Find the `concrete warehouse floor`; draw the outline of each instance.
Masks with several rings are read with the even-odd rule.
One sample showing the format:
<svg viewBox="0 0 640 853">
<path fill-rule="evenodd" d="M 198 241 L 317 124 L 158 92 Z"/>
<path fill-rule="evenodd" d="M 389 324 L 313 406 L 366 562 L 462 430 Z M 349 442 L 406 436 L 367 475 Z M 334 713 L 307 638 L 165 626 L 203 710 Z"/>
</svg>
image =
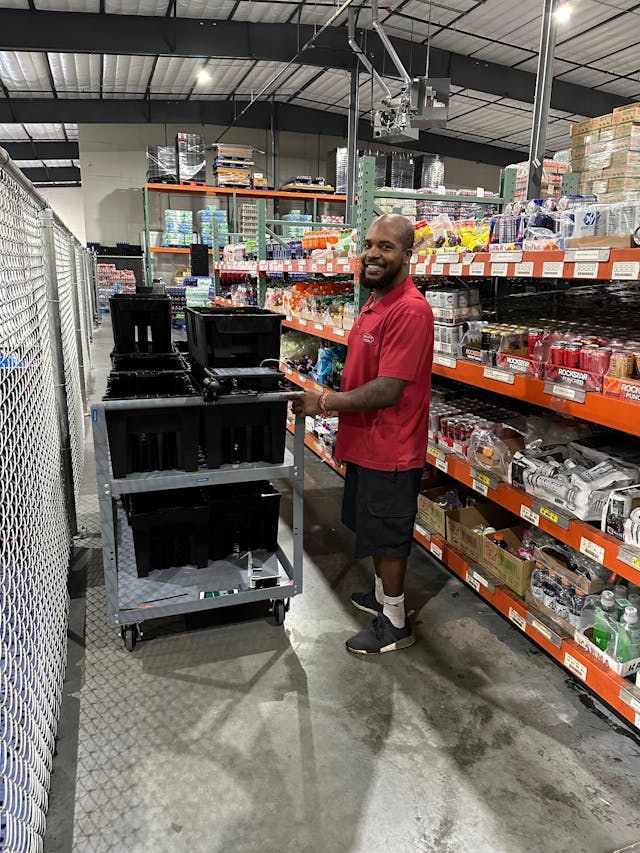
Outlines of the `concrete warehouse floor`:
<svg viewBox="0 0 640 853">
<path fill-rule="evenodd" d="M 367 617 L 351 608 L 349 594 L 372 583 L 368 564 L 354 560 L 352 535 L 339 524 L 341 481 L 328 467 L 306 452 L 305 593 L 293 601 L 284 627 L 276 627 L 261 609 L 226 608 L 208 614 L 145 624 L 145 636 L 131 655 L 124 650 L 118 631 L 107 625 L 91 430 L 87 417 L 86 466 L 80 509 L 81 534 L 76 547 L 72 573 L 69 659 L 45 842 L 45 853 L 227 853 L 603 853 L 640 849 L 640 740 L 574 680 L 418 547 L 411 558 L 407 592 L 419 642 L 408 650 L 364 660 L 346 654 L 343 641 L 366 624 Z M 96 333 L 93 353 L 95 398 L 103 393 L 112 341 L 108 320 Z M 283 540 L 287 539 L 290 494 L 283 489 Z"/>
</svg>

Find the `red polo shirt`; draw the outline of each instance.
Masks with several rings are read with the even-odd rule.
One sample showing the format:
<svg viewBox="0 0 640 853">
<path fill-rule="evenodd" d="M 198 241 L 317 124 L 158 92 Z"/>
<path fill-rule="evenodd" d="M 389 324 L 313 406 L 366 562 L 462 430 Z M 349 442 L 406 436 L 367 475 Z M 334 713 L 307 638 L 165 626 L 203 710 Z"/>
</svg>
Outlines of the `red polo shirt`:
<svg viewBox="0 0 640 853">
<path fill-rule="evenodd" d="M 341 391 L 352 390 L 380 376 L 401 379 L 407 382 L 400 401 L 393 407 L 363 412 L 344 412 L 339 414 L 339 427 L 335 455 L 339 459 L 377 470 L 401 471 L 424 466 L 427 442 L 434 332 L 432 309 L 409 277 L 375 304 L 372 295 L 357 318 L 349 335 L 348 353 L 341 381 Z"/>
</svg>

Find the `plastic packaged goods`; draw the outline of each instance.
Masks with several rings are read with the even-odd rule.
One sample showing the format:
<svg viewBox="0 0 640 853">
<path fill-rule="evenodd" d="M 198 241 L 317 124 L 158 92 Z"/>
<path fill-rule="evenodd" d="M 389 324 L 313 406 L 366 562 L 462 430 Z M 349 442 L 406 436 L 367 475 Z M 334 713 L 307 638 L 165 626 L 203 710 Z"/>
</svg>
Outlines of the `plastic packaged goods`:
<svg viewBox="0 0 640 853">
<path fill-rule="evenodd" d="M 414 162 L 414 189 L 428 188 L 437 189 L 445 185 L 445 166 L 444 161 L 439 155 L 426 154 L 415 157 Z"/>
<path fill-rule="evenodd" d="M 338 147 L 328 154 L 327 173 L 329 182 L 335 186 L 335 192 L 338 194 L 346 194 L 347 190 L 348 162 L 348 149 L 345 147 Z"/>
<path fill-rule="evenodd" d="M 524 436 L 516 430 L 503 424 L 487 424 L 479 425 L 473 430 L 468 443 L 467 457 L 471 465 L 488 472 L 500 479 L 506 479 L 511 461 L 515 453 L 522 450 L 525 446 Z"/>
<path fill-rule="evenodd" d="M 165 183 L 174 184 L 178 183 L 176 149 L 174 146 L 147 146 L 147 183 Z"/>
<path fill-rule="evenodd" d="M 178 173 L 178 181 L 183 182 L 192 182 L 200 184 L 204 184 L 206 180 L 206 164 L 204 140 L 200 136 L 186 133 L 177 133 L 176 138 L 176 150 Z"/>
<path fill-rule="evenodd" d="M 185 247 L 189 246 L 194 242 L 193 225 L 193 215 L 192 211 L 168 209 L 164 211 L 164 229 L 162 238 L 163 246 L 170 247 Z"/>
</svg>

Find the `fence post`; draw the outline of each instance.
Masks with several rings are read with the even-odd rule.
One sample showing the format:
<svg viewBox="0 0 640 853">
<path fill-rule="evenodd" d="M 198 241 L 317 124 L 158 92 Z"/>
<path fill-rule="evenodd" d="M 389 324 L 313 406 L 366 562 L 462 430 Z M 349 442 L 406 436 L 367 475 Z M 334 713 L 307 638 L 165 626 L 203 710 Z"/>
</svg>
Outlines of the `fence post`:
<svg viewBox="0 0 640 853">
<path fill-rule="evenodd" d="M 85 380 L 84 361 L 82 334 L 82 329 L 80 317 L 80 310 L 78 289 L 80 284 L 78 280 L 77 273 L 74 238 L 70 236 L 68 239 L 70 267 L 71 273 L 71 299 L 73 311 L 76 345 L 78 357 L 82 402 L 84 415 L 88 414 L 87 403 L 87 392 Z"/>
<path fill-rule="evenodd" d="M 46 285 L 52 365 L 57 412 L 61 443 L 61 464 L 64 483 L 65 502 L 70 531 L 72 537 L 78 532 L 73 469 L 68 403 L 62 336 L 62 331 L 55 248 L 53 211 L 47 208 L 41 214 L 44 250 L 46 265 Z"/>
</svg>

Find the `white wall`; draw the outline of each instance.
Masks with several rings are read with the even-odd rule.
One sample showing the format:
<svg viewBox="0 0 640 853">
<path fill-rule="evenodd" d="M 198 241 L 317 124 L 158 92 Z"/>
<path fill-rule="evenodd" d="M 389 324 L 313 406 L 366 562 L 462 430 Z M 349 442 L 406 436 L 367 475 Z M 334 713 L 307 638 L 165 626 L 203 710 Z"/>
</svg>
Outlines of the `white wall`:
<svg viewBox="0 0 640 853">
<path fill-rule="evenodd" d="M 82 244 L 86 245 L 85 216 L 83 194 L 83 187 L 40 187 L 39 192 L 47 199 L 53 210 Z"/>
<path fill-rule="evenodd" d="M 79 125 L 79 143 L 87 240 L 110 245 L 120 242 L 138 243 L 143 225 L 143 207 L 142 188 L 146 179 L 146 149 L 148 145 L 172 144 L 178 131 L 201 134 L 207 145 L 212 145 L 224 128 L 210 125 L 91 125 Z M 279 136 L 278 178 L 280 183 L 297 174 L 326 175 L 328 151 L 346 143 L 344 139 L 325 135 L 281 132 Z M 445 157 L 445 182 L 450 188 L 483 186 L 492 190 L 498 190 L 500 168 Z M 249 144 L 263 153 L 255 153 L 256 170 L 265 172 L 270 182 L 274 179 L 271 137 L 269 130 L 234 128 L 225 134 L 223 141 Z M 152 228 L 161 230 L 162 211 L 169 206 L 167 195 L 154 193 L 150 197 L 150 216 Z M 180 199 L 173 195 L 171 207 L 197 210 L 204 205 L 201 198 Z M 208 151 L 207 180 L 212 184 L 211 155 Z M 369 145 L 363 142 L 360 147 L 365 150 Z"/>
</svg>

